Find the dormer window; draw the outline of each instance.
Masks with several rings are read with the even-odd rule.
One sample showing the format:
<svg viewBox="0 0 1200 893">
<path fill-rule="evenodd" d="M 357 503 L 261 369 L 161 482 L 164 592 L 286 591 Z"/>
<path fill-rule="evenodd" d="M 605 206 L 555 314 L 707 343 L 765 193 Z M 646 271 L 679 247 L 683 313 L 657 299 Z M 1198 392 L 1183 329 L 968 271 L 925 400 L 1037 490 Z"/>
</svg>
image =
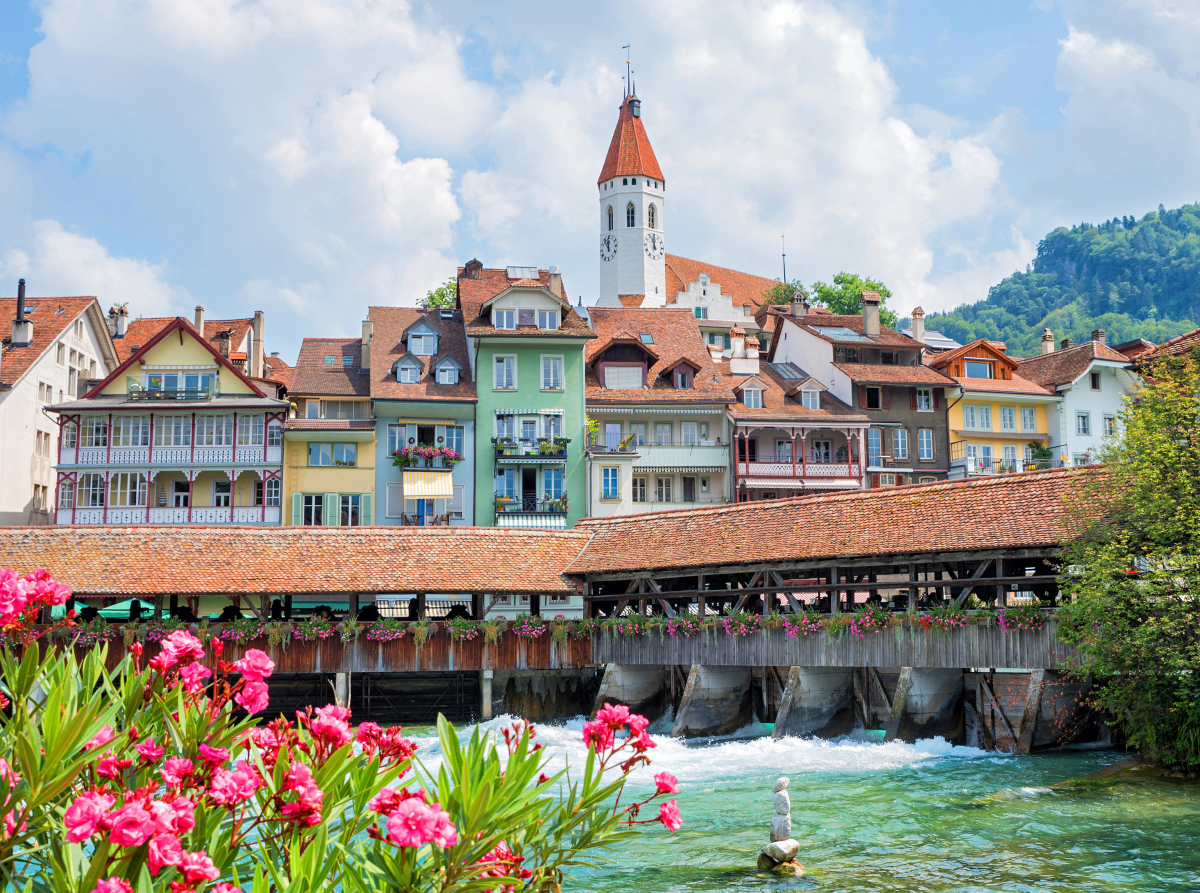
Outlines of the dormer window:
<svg viewBox="0 0 1200 893">
<path fill-rule="evenodd" d="M 511 310 L 493 310 L 493 322 L 496 329 L 501 330 L 514 330 L 516 327 L 515 311 Z"/>
<path fill-rule="evenodd" d="M 444 365 L 437 370 L 437 383 L 440 385 L 457 385 L 458 371 L 453 365 Z"/>
<path fill-rule="evenodd" d="M 676 369 L 675 376 L 675 388 L 681 390 L 691 389 L 692 385 L 691 370 L 684 368 Z"/>
<path fill-rule="evenodd" d="M 409 337 L 409 351 L 416 356 L 432 356 L 436 354 L 437 348 L 437 339 L 435 335 L 423 334 L 414 334 Z"/>
<path fill-rule="evenodd" d="M 762 408 L 763 404 L 763 393 L 761 389 L 755 388 L 747 388 L 743 390 L 743 403 L 749 408 Z"/>
<path fill-rule="evenodd" d="M 558 311 L 537 311 L 537 328 L 543 330 L 557 330 L 559 327 L 559 315 Z"/>
<path fill-rule="evenodd" d="M 801 392 L 801 400 L 802 404 L 805 409 L 816 410 L 820 409 L 820 398 L 819 391 L 815 389 L 803 389 Z"/>
<path fill-rule="evenodd" d="M 420 364 L 412 360 L 406 361 L 402 360 L 397 362 L 394 370 L 398 383 L 418 383 L 420 380 L 422 368 Z"/>
<path fill-rule="evenodd" d="M 644 367 L 637 365 L 605 365 L 604 370 L 604 385 L 606 389 L 641 389 L 643 385 L 643 379 Z"/>
<path fill-rule="evenodd" d="M 975 360 L 965 360 L 965 378 L 971 378 L 990 379 L 994 378 L 993 363 L 989 361 Z"/>
</svg>

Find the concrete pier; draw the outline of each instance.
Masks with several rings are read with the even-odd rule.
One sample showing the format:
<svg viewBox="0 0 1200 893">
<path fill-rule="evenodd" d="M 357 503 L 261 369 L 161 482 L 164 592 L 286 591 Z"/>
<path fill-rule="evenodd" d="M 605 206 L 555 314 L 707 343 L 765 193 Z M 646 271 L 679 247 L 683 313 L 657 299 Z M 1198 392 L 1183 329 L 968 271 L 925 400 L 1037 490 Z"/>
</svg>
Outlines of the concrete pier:
<svg viewBox="0 0 1200 893">
<path fill-rule="evenodd" d="M 849 733 L 855 725 L 852 676 L 854 670 L 837 668 L 813 668 L 791 667 L 776 715 L 772 737 L 797 736 L 810 736 L 830 738 Z"/>
<path fill-rule="evenodd" d="M 751 678 L 751 667 L 712 667 L 692 665 L 671 734 L 683 738 L 705 737 L 729 734 L 746 725 L 753 717 L 750 688 Z"/>
<path fill-rule="evenodd" d="M 965 740 L 963 701 L 963 670 L 921 669 L 903 666 L 892 698 L 890 716 L 884 727 L 887 733 L 885 740 L 899 739 L 909 741 L 939 736 L 957 744 Z"/>
<path fill-rule="evenodd" d="M 592 718 L 605 703 L 627 706 L 631 712 L 643 715 L 653 720 L 662 716 L 666 711 L 670 697 L 671 666 L 660 666 L 607 664 L 590 714 Z"/>
</svg>

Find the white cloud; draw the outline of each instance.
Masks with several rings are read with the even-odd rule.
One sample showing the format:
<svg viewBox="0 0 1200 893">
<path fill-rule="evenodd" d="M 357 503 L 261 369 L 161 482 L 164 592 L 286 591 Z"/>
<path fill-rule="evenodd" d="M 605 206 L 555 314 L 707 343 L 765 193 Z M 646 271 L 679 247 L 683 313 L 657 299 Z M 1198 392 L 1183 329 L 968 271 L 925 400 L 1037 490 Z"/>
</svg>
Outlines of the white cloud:
<svg viewBox="0 0 1200 893">
<path fill-rule="evenodd" d="M 172 285 L 165 278 L 166 266 L 126 257 L 113 257 L 98 240 L 68 232 L 55 220 L 41 220 L 32 225 L 32 238 L 26 246 L 8 248 L 0 257 L 0 281 L 13 283 L 20 278 L 25 278 L 31 296 L 96 296 L 102 305 L 127 302 L 136 316 L 164 316 L 184 313 L 190 296 L 187 291 Z"/>
</svg>

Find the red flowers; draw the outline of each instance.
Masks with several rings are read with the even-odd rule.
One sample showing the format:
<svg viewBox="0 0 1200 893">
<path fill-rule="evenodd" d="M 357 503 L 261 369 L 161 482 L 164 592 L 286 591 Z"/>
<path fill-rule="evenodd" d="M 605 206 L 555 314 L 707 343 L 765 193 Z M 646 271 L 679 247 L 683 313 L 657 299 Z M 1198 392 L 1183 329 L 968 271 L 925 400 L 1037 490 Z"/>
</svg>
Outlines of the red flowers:
<svg viewBox="0 0 1200 893">
<path fill-rule="evenodd" d="M 60 583 L 44 570 L 40 569 L 20 578 L 15 571 L 10 569 L 0 569 L 0 628 L 18 624 L 29 624 L 35 622 L 38 614 L 43 607 L 64 604 L 71 595 L 70 588 Z"/>
<path fill-rule="evenodd" d="M 67 809 L 64 815 L 64 824 L 67 830 L 65 837 L 68 842 L 77 843 L 87 839 L 103 827 L 107 812 L 112 808 L 116 801 L 114 797 L 94 792 L 86 792 L 78 797 Z"/>
<path fill-rule="evenodd" d="M 606 704 L 596 713 L 596 719 L 585 723 L 582 731 L 584 743 L 594 750 L 600 761 L 601 771 L 620 758 L 619 767 L 627 775 L 634 767 L 651 762 L 645 753 L 656 745 L 647 731 L 648 721 L 644 716 L 633 714 L 623 705 Z M 627 806 L 622 813 L 626 824 L 645 824 L 654 820 L 637 820 L 640 808 L 660 795 L 678 793 L 678 781 L 671 773 L 664 772 L 654 775 L 656 791 L 643 800 Z M 660 804 L 659 821 L 670 831 L 674 832 L 682 826 L 682 818 L 675 800 Z M 627 727 L 628 733 L 623 739 L 617 740 L 617 734 Z M 627 749 L 633 752 L 622 760 L 618 755 Z"/>
<path fill-rule="evenodd" d="M 403 797 L 407 792 L 397 792 L 385 789 L 389 793 L 385 799 L 383 793 L 372 802 L 371 808 L 387 815 L 387 840 L 399 847 L 418 848 L 428 843 L 444 848 L 457 844 L 457 832 L 448 815 L 437 803 L 426 804 L 424 792 Z"/>
<path fill-rule="evenodd" d="M 234 662 L 232 667 L 243 675 L 243 689 L 233 697 L 235 702 L 249 713 L 260 713 L 268 707 L 268 689 L 265 681 L 273 672 L 275 665 L 265 653 L 258 649 L 248 649 L 240 660 Z"/>
<path fill-rule="evenodd" d="M 665 827 L 672 833 L 679 830 L 682 826 L 682 817 L 677 805 L 676 799 L 660 804 L 660 820 Z"/>
<path fill-rule="evenodd" d="M 660 772 L 653 777 L 659 794 L 671 794 L 678 793 L 678 781 L 676 777 L 669 773 L 665 772 Z"/>
<path fill-rule="evenodd" d="M 153 816 L 139 803 L 135 802 L 124 806 L 105 818 L 110 830 L 109 839 L 111 843 L 126 847 L 142 846 L 150 838 L 154 830 Z"/>
</svg>

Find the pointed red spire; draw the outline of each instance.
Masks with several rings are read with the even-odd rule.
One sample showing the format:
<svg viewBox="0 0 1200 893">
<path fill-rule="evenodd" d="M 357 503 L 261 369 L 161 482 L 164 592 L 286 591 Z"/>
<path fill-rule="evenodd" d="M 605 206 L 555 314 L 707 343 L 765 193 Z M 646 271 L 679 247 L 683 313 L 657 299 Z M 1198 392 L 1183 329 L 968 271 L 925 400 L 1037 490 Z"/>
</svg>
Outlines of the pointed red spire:
<svg viewBox="0 0 1200 893">
<path fill-rule="evenodd" d="M 665 181 L 651 146 L 640 116 L 640 100 L 634 95 L 627 95 L 622 105 L 618 122 L 599 178 L 598 183 L 618 176 L 639 175 Z"/>
</svg>

